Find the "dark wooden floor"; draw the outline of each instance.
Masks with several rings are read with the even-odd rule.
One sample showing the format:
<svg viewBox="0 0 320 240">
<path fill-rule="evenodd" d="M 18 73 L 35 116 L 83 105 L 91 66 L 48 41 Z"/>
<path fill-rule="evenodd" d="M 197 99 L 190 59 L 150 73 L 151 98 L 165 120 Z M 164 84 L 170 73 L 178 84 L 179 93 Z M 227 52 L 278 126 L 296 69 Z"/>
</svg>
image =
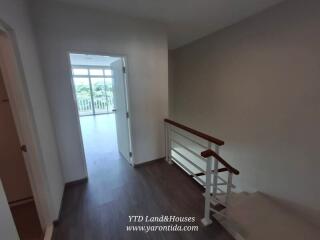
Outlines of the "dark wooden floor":
<svg viewBox="0 0 320 240">
<path fill-rule="evenodd" d="M 30 202 L 18 206 L 12 207 L 11 206 L 11 211 L 19 236 L 21 240 L 41 240 L 43 239 L 43 235 L 39 219 L 36 208 L 34 202 Z"/>
<path fill-rule="evenodd" d="M 202 227 L 200 221 L 203 215 L 204 200 L 202 196 L 202 188 L 177 167 L 169 165 L 164 161 L 156 161 L 150 164 L 134 168 L 124 159 L 118 153 L 116 149 L 110 150 L 104 154 L 94 149 L 85 147 L 89 173 L 89 182 L 66 187 L 59 225 L 55 227 L 53 240 L 88 240 L 113 239 L 117 240 L 144 239 L 170 239 L 225 240 L 233 239 L 216 221 L 210 227 Z M 126 232 L 126 226 L 130 225 L 128 215 L 157 216 L 165 215 L 184 216 L 195 216 L 199 232 Z M 85 146 L 94 146 L 86 143 L 95 139 L 84 139 Z M 105 144 L 112 140 L 108 139 Z"/>
</svg>

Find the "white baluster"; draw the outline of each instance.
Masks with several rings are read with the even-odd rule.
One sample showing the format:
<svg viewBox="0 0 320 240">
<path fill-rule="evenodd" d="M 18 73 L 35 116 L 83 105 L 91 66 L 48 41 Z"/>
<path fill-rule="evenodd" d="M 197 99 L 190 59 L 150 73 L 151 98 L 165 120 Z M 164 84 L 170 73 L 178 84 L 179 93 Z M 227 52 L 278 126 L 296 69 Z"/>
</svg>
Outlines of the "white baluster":
<svg viewBox="0 0 320 240">
<path fill-rule="evenodd" d="M 229 203 L 231 195 L 232 183 L 232 178 L 233 174 L 230 172 L 228 172 L 228 176 L 227 189 L 225 202 L 226 208 L 226 214 L 227 214 Z"/>
<path fill-rule="evenodd" d="M 164 122 L 164 126 L 165 138 L 165 153 L 166 161 L 169 162 L 169 152 L 168 147 L 169 149 L 168 144 L 169 144 L 168 137 L 168 126 L 166 122 Z"/>
<path fill-rule="evenodd" d="M 212 175 L 211 177 L 212 165 L 213 158 L 212 156 L 208 158 L 206 162 L 206 181 L 205 200 L 204 217 L 201 221 L 204 226 L 207 226 L 211 224 L 212 222 L 212 220 L 210 218 L 210 206 L 211 194 L 211 181 Z M 212 145 L 209 141 L 208 144 L 208 149 L 211 149 Z"/>
<path fill-rule="evenodd" d="M 217 189 L 218 177 L 218 169 L 219 165 L 218 160 L 214 158 L 214 169 L 213 184 L 213 198 L 216 198 Z M 215 151 L 219 156 L 219 146 L 217 145 L 215 145 Z"/>
</svg>

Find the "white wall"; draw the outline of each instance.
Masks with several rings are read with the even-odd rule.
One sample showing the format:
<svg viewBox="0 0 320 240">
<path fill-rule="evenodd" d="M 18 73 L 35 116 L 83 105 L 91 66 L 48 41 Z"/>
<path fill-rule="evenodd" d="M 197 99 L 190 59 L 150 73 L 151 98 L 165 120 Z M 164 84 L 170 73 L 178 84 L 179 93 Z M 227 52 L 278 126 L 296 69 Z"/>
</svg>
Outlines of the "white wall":
<svg viewBox="0 0 320 240">
<path fill-rule="evenodd" d="M 0 230 L 0 239 L 17 240 L 19 240 L 19 237 L 9 208 L 8 201 L 5 194 L 2 184 L 1 179 L 0 182 Z"/>
<path fill-rule="evenodd" d="M 85 177 L 85 168 L 82 161 L 80 138 L 77 123 L 76 105 L 73 99 L 69 72 L 68 51 L 102 54 L 126 55 L 128 62 L 128 72 L 133 142 L 133 151 L 135 162 L 139 163 L 159 158 L 164 156 L 163 125 L 163 118 L 167 116 L 168 102 L 168 83 L 167 44 L 166 35 L 162 26 L 116 15 L 106 12 L 57 3 L 38 1 L 34 1 L 31 5 L 31 10 L 33 14 L 38 42 L 41 49 L 41 56 L 42 64 L 45 70 L 46 82 L 51 108 L 53 113 L 54 123 L 63 165 L 64 174 L 66 181 L 72 181 Z"/>
<path fill-rule="evenodd" d="M 172 100 L 170 104 L 170 114 L 172 118 L 200 130 L 210 133 L 226 142 L 221 151 L 223 157 L 240 171 L 240 176 L 234 178 L 240 189 L 248 191 L 259 190 L 302 209 L 309 209 L 314 214 L 320 216 L 320 176 L 318 172 L 320 168 L 319 138 L 320 134 L 320 80 L 320 54 L 320 1 L 291 0 L 284 3 L 256 16 L 174 51 L 173 56 Z"/>
<path fill-rule="evenodd" d="M 0 20 L 10 27 L 15 35 L 17 47 L 20 62 L 18 67 L 22 67 L 23 80 L 22 85 L 26 87 L 28 100 L 31 104 L 32 108 L 31 116 L 35 127 L 35 140 L 39 147 L 39 154 L 38 156 L 43 164 L 42 167 L 41 172 L 46 178 L 48 185 L 46 190 L 50 193 L 46 200 L 51 202 L 45 202 L 49 207 L 51 221 L 57 217 L 63 192 L 64 183 L 61 171 L 58 153 L 55 140 L 46 94 L 40 68 L 34 39 L 25 1 L 21 0 L 0 0 Z M 46 219 L 46 221 L 50 221 L 50 219 Z M 30 160 L 35 161 L 35 159 Z M 44 196 L 39 196 L 44 198 Z"/>
</svg>

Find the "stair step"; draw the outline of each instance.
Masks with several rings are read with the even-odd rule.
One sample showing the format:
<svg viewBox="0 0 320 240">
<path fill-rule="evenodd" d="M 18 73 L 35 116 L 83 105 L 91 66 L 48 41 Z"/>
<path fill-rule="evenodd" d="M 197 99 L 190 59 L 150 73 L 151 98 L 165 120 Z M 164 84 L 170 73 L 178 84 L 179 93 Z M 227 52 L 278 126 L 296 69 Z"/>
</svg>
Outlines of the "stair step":
<svg viewBox="0 0 320 240">
<path fill-rule="evenodd" d="M 283 209 L 276 203 L 261 193 L 253 193 L 255 194 L 241 195 L 235 202 L 235 195 L 228 208 L 228 217 L 232 219 L 231 223 L 223 219 L 219 222 L 227 228 L 233 228 L 233 232 L 238 232 L 245 240 L 268 240 L 272 239 L 274 240 L 281 239 L 300 240 L 302 239 L 315 240 L 319 239 L 320 231 L 313 226 L 308 224 L 293 213 Z"/>
<path fill-rule="evenodd" d="M 219 212 L 226 208 L 225 206 L 219 203 L 217 204 L 213 204 L 211 203 L 213 209 Z"/>
<path fill-rule="evenodd" d="M 241 202 L 246 200 L 250 195 L 250 194 L 246 192 L 236 193 L 235 192 L 231 192 L 229 198 L 229 204 L 230 206 L 234 206 L 241 203 Z M 217 196 L 217 198 L 220 202 L 225 202 L 226 195 L 221 195 Z"/>
</svg>

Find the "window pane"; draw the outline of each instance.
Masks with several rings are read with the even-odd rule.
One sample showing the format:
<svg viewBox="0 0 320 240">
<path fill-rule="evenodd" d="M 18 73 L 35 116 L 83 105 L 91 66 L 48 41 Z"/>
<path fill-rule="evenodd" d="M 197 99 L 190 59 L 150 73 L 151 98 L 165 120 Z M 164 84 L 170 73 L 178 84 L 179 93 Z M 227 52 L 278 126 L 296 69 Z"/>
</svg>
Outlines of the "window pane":
<svg viewBox="0 0 320 240">
<path fill-rule="evenodd" d="M 109 86 L 109 84 L 112 88 L 112 78 L 105 78 L 106 85 Z"/>
<path fill-rule="evenodd" d="M 89 82 L 89 78 L 81 77 L 74 77 L 73 80 L 74 81 L 74 85 L 77 101 L 78 108 L 79 114 L 80 116 L 93 114 L 93 108 L 91 96 L 91 92 Z"/>
<path fill-rule="evenodd" d="M 102 77 L 92 77 L 91 79 L 93 96 L 94 98 L 94 102 L 95 112 L 98 114 L 111 112 L 112 108 L 110 108 L 110 106 L 106 92 L 105 79 Z"/>
<path fill-rule="evenodd" d="M 80 78 L 76 77 L 72 79 L 74 80 L 74 85 L 76 93 L 76 94 L 78 97 L 81 96 L 90 96 L 90 90 L 89 79 L 87 78 Z"/>
<path fill-rule="evenodd" d="M 105 95 L 105 91 L 104 78 L 91 78 L 92 87 L 93 95 L 94 96 L 100 97 Z"/>
<path fill-rule="evenodd" d="M 103 76 L 103 70 L 101 69 L 90 69 L 90 75 L 99 76 Z"/>
<path fill-rule="evenodd" d="M 88 75 L 88 70 L 87 69 L 77 68 L 73 68 L 72 72 L 73 70 L 73 75 Z"/>
<path fill-rule="evenodd" d="M 112 84 L 112 80 L 114 80 L 110 77 L 111 78 L 105 78 L 106 88 L 106 93 L 108 101 L 108 105 L 110 109 L 113 109 L 114 108 L 113 97 Z"/>
<path fill-rule="evenodd" d="M 83 77 L 74 77 L 73 79 L 75 84 L 77 85 L 78 84 L 89 84 L 89 78 Z"/>
<path fill-rule="evenodd" d="M 105 69 L 104 72 L 106 76 L 111 76 L 112 74 L 112 70 L 110 69 Z"/>
</svg>

